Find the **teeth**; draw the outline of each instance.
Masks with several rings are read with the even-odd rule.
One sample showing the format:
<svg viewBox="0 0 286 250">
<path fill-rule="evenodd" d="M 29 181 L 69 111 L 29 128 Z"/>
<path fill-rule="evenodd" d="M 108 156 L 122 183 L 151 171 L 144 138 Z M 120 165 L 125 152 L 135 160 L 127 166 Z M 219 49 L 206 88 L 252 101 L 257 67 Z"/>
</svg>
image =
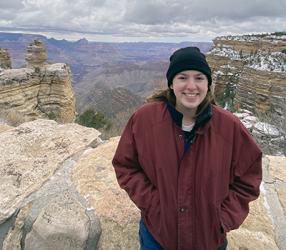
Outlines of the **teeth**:
<svg viewBox="0 0 286 250">
<path fill-rule="evenodd" d="M 197 95 L 196 93 L 185 93 L 186 97 L 187 96 L 193 97 Z"/>
</svg>

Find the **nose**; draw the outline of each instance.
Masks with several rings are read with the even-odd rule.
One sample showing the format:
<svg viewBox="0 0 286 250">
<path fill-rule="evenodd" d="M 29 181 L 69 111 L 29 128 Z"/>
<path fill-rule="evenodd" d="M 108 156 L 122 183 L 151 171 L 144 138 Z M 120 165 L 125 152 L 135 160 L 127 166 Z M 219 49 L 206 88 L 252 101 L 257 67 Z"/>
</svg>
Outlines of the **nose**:
<svg viewBox="0 0 286 250">
<path fill-rule="evenodd" d="M 194 89 L 196 87 L 195 80 L 194 78 L 190 77 L 189 79 L 188 77 L 187 83 L 187 87 L 186 85 L 187 89 Z"/>
</svg>

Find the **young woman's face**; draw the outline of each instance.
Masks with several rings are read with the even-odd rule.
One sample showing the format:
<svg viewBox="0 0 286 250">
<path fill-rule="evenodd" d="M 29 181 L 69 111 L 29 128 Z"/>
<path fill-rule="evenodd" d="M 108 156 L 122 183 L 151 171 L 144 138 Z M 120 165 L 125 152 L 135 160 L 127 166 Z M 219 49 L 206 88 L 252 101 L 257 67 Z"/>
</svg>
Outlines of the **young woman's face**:
<svg viewBox="0 0 286 250">
<path fill-rule="evenodd" d="M 176 109 L 183 114 L 188 113 L 195 114 L 198 107 L 206 97 L 208 89 L 208 80 L 206 76 L 199 71 L 193 70 L 188 70 L 178 73 L 174 78 L 171 87 L 173 90 L 176 97 Z"/>
</svg>

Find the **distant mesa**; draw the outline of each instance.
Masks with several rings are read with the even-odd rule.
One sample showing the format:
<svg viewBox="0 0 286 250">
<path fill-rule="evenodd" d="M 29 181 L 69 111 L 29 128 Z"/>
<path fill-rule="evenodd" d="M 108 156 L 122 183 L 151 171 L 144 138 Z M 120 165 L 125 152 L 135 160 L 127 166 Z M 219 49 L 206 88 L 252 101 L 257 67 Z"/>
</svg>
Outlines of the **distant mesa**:
<svg viewBox="0 0 286 250">
<path fill-rule="evenodd" d="M 70 69 L 67 65 L 63 63 L 47 64 L 47 53 L 44 43 L 39 40 L 35 40 L 28 45 L 25 58 L 26 62 L 26 68 L 12 69 L 10 57 L 7 49 L 0 49 L 0 115 L 1 119 L 12 125 L 17 125 L 21 123 L 39 118 L 46 118 L 55 120 L 62 123 L 71 122 L 75 120 L 75 100 L 71 82 L 71 74 Z"/>
</svg>

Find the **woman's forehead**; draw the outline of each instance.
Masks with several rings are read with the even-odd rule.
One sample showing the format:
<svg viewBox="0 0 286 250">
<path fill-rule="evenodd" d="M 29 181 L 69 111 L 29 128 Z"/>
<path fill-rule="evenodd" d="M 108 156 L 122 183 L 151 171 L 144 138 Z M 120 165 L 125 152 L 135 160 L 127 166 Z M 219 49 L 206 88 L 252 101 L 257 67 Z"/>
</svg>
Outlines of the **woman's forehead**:
<svg viewBox="0 0 286 250">
<path fill-rule="evenodd" d="M 179 74 L 188 75 L 203 75 L 205 74 L 201 72 L 196 70 L 185 70 L 180 72 L 179 71 L 178 76 Z"/>
</svg>

